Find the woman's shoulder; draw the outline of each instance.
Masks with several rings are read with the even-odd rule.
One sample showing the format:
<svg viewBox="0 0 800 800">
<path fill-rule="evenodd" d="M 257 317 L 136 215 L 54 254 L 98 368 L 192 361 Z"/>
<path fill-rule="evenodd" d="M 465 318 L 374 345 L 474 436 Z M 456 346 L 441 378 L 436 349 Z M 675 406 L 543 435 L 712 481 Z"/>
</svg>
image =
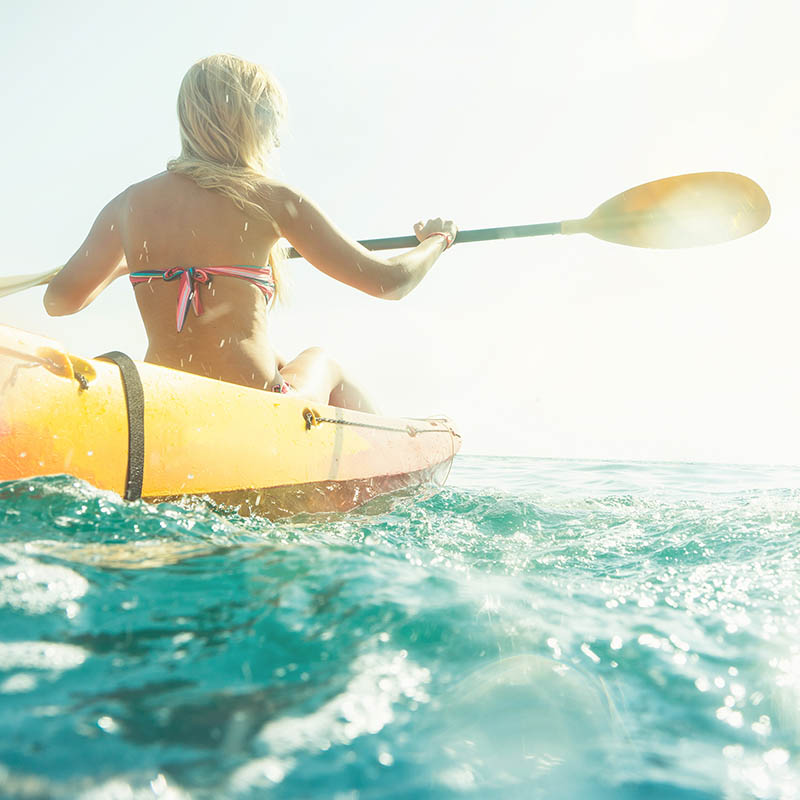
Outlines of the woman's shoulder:
<svg viewBox="0 0 800 800">
<path fill-rule="evenodd" d="M 265 202 L 272 202 L 281 201 L 292 194 L 299 194 L 293 188 L 283 181 L 269 177 L 259 178 L 256 184 L 256 191 L 260 199 Z"/>
<path fill-rule="evenodd" d="M 161 190 L 165 185 L 178 186 L 185 185 L 187 186 L 193 182 L 185 176 L 165 170 L 138 181 L 129 185 L 123 192 L 131 195 L 152 190 Z"/>
<path fill-rule="evenodd" d="M 114 198 L 113 203 L 123 205 L 126 203 L 130 204 L 134 199 L 138 200 L 162 186 L 166 173 L 159 173 L 128 185 Z"/>
<path fill-rule="evenodd" d="M 280 180 L 272 178 L 264 178 L 259 180 L 256 186 L 258 201 L 271 218 L 278 222 L 288 216 L 293 219 L 297 217 L 304 202 L 308 202 L 302 193 L 294 187 Z"/>
</svg>

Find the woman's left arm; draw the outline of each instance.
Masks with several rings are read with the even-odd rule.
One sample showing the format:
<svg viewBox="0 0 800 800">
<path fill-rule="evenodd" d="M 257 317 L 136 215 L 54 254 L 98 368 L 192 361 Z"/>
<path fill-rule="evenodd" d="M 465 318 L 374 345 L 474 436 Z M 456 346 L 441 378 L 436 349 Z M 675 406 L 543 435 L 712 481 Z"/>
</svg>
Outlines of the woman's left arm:
<svg viewBox="0 0 800 800">
<path fill-rule="evenodd" d="M 48 314 L 55 316 L 73 314 L 84 308 L 114 280 L 128 271 L 124 259 L 124 253 L 119 229 L 120 211 L 125 195 L 125 191 L 106 205 L 98 216 L 84 242 L 63 268 L 50 282 L 44 297 L 44 305 Z"/>
</svg>

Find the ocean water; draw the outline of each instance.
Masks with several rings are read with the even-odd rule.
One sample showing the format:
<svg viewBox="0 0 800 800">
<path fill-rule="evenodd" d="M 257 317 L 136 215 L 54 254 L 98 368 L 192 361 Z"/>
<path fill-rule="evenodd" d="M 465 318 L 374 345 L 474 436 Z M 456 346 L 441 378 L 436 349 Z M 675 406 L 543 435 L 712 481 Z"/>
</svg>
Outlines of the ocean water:
<svg viewBox="0 0 800 800">
<path fill-rule="evenodd" d="M 177 505 L 130 504 L 66 476 L 0 484 L 0 797 L 29 798 L 476 798 L 799 798 L 800 788 L 800 469 L 458 457 L 447 488 L 433 495 L 379 501 L 350 515 L 271 522 L 247 518 L 200 501 Z"/>
</svg>

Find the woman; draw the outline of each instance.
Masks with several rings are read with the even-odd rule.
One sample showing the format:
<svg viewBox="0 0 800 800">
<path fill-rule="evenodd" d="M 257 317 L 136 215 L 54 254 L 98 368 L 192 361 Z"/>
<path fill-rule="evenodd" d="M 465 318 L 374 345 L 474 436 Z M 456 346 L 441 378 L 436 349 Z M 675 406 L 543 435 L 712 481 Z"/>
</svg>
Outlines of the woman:
<svg viewBox="0 0 800 800">
<path fill-rule="evenodd" d="M 383 259 L 342 234 L 314 204 L 293 188 L 266 176 L 267 156 L 278 143 L 277 132 L 286 110 L 281 90 L 264 68 L 229 55 L 214 55 L 191 66 L 181 85 L 177 104 L 183 152 L 163 172 L 125 189 L 101 211 L 86 240 L 48 287 L 43 303 L 51 316 L 79 312 L 116 278 L 129 273 L 148 338 L 146 361 L 234 383 L 280 392 L 295 391 L 320 402 L 371 412 L 375 409 L 339 365 L 319 348 L 310 348 L 288 363 L 282 363 L 271 344 L 266 311 L 280 287 L 279 238 L 284 237 L 315 267 L 337 280 L 376 297 L 399 300 L 415 287 L 454 239 L 457 231 L 453 222 L 436 219 L 413 226 L 421 244 L 400 255 Z"/>
</svg>

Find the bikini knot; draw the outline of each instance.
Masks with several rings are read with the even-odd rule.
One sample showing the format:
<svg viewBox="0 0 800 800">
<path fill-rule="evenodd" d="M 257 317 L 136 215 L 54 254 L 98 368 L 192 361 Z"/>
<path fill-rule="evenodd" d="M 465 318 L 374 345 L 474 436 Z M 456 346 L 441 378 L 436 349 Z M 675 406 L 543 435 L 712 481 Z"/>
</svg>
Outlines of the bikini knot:
<svg viewBox="0 0 800 800">
<path fill-rule="evenodd" d="M 209 287 L 212 282 L 212 277 L 204 268 L 190 267 L 173 267 L 166 270 L 163 274 L 163 280 L 170 281 L 181 278 L 184 274 L 187 275 L 188 281 L 193 288 L 198 284 L 204 284 Z"/>
<path fill-rule="evenodd" d="M 194 309 L 196 317 L 203 314 L 203 306 L 199 291 L 201 284 L 210 287 L 211 283 L 211 276 L 205 269 L 193 267 L 173 267 L 166 270 L 163 274 L 164 281 L 180 280 L 178 303 L 176 316 L 177 330 L 181 331 L 185 322 L 190 304 Z"/>
</svg>

